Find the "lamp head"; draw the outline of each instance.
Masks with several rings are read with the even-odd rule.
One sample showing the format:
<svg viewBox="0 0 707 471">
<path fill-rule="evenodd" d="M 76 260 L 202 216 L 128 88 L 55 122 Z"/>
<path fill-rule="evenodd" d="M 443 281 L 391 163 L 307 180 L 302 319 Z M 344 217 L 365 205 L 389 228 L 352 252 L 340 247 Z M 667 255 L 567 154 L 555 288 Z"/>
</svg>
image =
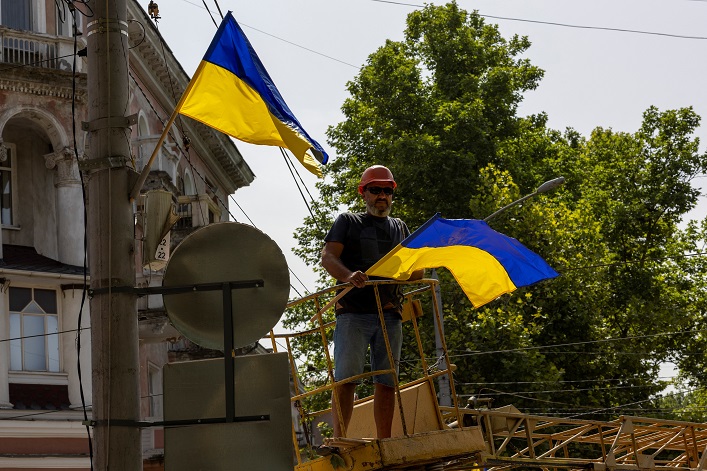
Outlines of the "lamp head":
<svg viewBox="0 0 707 471">
<path fill-rule="evenodd" d="M 544 193 L 552 190 L 562 185 L 565 181 L 565 177 L 559 177 L 552 180 L 547 181 L 541 185 L 537 188 L 536 193 Z"/>
</svg>

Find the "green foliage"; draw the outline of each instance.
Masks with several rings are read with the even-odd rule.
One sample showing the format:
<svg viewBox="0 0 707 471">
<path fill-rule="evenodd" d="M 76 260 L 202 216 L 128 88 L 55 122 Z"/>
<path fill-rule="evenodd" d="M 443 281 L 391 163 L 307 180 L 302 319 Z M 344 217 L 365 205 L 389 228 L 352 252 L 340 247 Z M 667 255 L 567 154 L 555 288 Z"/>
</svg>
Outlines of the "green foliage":
<svg viewBox="0 0 707 471">
<path fill-rule="evenodd" d="M 707 238 L 707 221 L 690 223 L 682 231 L 678 225 L 700 196 L 691 181 L 707 169 L 707 156 L 699 152 L 699 140 L 693 136 L 701 120 L 691 108 L 663 111 L 649 107 L 637 132 L 620 132 L 598 127 L 586 138 L 569 128 L 563 132 L 547 128 L 547 115 L 517 117 L 517 108 L 524 93 L 535 88 L 544 73 L 524 57 L 531 45 L 526 37 L 505 38 L 475 12 L 465 12 L 453 2 L 443 6 L 428 6 L 409 15 L 404 42 L 388 41 L 375 52 L 348 86 L 350 95 L 341 108 L 346 119 L 328 130 L 328 137 L 338 156 L 327 168 L 314 213 L 297 232 L 299 256 L 317 268 L 323 237 L 340 208 L 363 209 L 356 189 L 361 172 L 372 163 L 390 166 L 399 184 L 393 213 L 414 229 L 438 211 L 448 218 L 481 218 L 537 188 L 543 182 L 562 174 L 568 182 L 554 193 L 539 195 L 491 220 L 491 227 L 515 238 L 545 258 L 562 277 L 508 294 L 481 308 L 474 310 L 449 273 L 440 269 L 446 338 L 452 362 L 459 366 L 454 379 L 459 394 L 494 397 L 497 406 L 510 402 L 530 412 L 604 416 L 617 414 L 625 404 L 650 404 L 667 384 L 658 378 L 659 365 L 667 359 L 677 363 L 690 386 L 707 385 L 706 257 L 685 255 L 701 253 Z M 431 318 L 420 319 L 425 353 L 434 355 L 434 337 Z M 297 344 L 317 370 L 323 358 L 309 352 L 315 342 Z M 301 326 L 307 315 L 293 311 L 288 318 L 288 327 Z M 402 358 L 414 362 L 412 353 L 406 349 Z M 332 281 L 320 270 L 322 285 Z M 324 379 L 309 375 L 314 385 Z"/>
<path fill-rule="evenodd" d="M 658 397 L 656 409 L 652 414 L 657 417 L 662 417 L 666 416 L 673 417 L 679 420 L 701 423 L 707 422 L 707 390 L 702 388 L 694 390 L 683 389 L 686 384 L 683 378 L 679 378 L 672 383 L 679 389 Z"/>
<path fill-rule="evenodd" d="M 419 225 L 437 211 L 448 217 L 469 217 L 468 202 L 476 188 L 479 170 L 500 158 L 497 149 L 499 141 L 517 133 L 520 120 L 514 115 L 523 93 L 536 87 L 543 72 L 520 57 L 531 44 L 526 38 L 503 39 L 495 25 L 489 25 L 476 13 L 468 13 L 452 3 L 440 7 L 430 6 L 409 16 L 404 42 L 389 41 L 370 56 L 360 73 L 347 87 L 351 95 L 341 107 L 346 120 L 329 129 L 327 137 L 339 155 L 330 166 L 328 174 L 334 182 L 326 184 L 337 203 L 349 207 L 356 206 L 358 200 L 355 189 L 351 185 L 370 164 L 383 164 L 388 166 L 401 184 L 395 200 L 396 214 L 413 226 Z"/>
<path fill-rule="evenodd" d="M 322 436 L 328 438 L 332 438 L 333 436 L 333 428 L 326 422 L 320 422 L 316 425 L 319 431 Z"/>
</svg>

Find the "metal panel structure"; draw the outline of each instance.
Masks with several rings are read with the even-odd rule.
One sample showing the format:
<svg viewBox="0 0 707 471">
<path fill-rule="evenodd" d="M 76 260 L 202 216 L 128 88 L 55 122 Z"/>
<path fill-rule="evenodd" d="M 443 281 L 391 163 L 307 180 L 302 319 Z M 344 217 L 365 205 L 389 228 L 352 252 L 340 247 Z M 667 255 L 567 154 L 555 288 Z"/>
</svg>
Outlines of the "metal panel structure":
<svg viewBox="0 0 707 471">
<path fill-rule="evenodd" d="M 289 471 L 293 469 L 293 452 L 288 363 L 287 353 L 260 354 L 234 358 L 235 368 L 235 422 L 165 427 L 165 466 L 168 471 L 187 471 L 208 470 Z M 164 367 L 164 417 L 166 422 L 199 419 L 217 419 L 225 417 L 225 400 L 224 363 L 223 359 L 203 360 L 169 364 Z M 239 417 L 270 416 L 265 420 L 238 421 Z"/>
<path fill-rule="evenodd" d="M 235 347 L 243 347 L 257 341 L 275 326 L 284 311 L 289 293 L 289 274 L 285 257 L 276 243 L 265 234 L 254 227 L 234 222 L 222 222 L 208 225 L 188 235 L 174 251 L 165 269 L 163 287 L 170 287 L 199 284 L 232 282 L 258 279 L 263 280 L 263 285 L 257 288 L 232 289 L 231 302 L 233 306 L 233 339 Z M 186 337 L 203 347 L 224 350 L 224 298 L 220 291 L 195 291 L 164 296 L 164 304 L 173 325 Z"/>
</svg>

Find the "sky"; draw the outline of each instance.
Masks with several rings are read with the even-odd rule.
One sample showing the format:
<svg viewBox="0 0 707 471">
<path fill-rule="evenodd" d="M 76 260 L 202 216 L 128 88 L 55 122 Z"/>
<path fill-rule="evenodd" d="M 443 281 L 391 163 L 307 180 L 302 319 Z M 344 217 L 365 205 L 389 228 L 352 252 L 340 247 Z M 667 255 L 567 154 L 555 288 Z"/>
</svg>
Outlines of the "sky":
<svg viewBox="0 0 707 471">
<path fill-rule="evenodd" d="M 651 104 L 662 110 L 691 106 L 701 116 L 707 117 L 707 96 L 704 92 L 707 50 L 707 0 L 597 0 L 581 2 L 554 0 L 458 0 L 459 7 L 487 16 L 487 21 L 498 24 L 503 36 L 528 35 L 532 45 L 524 56 L 546 71 L 538 89 L 527 93 L 518 113 L 522 116 L 546 111 L 551 129 L 573 128 L 586 136 L 597 126 L 635 133 L 642 120 L 642 114 Z M 388 39 L 402 40 L 406 15 L 424 3 L 415 1 L 398 2 L 375 0 L 263 0 L 251 1 L 217 0 L 224 14 L 231 9 L 288 105 L 308 133 L 336 159 L 335 151 L 326 142 L 325 129 L 343 120 L 340 108 L 348 95 L 346 87 L 369 56 Z M 239 189 L 233 197 L 255 225 L 278 243 L 296 277 L 290 280 L 299 293 L 315 288 L 315 275 L 291 252 L 296 243 L 292 236 L 309 212 L 277 148 L 236 143 L 257 177 L 250 187 Z M 158 29 L 186 72 L 192 75 L 217 29 L 201 0 L 161 0 Z M 299 166 L 299 173 L 314 197 L 316 178 Z M 699 129 L 700 151 L 705 152 L 707 123 Z M 218 24 L 220 17 L 214 0 L 204 0 Z M 236 205 L 231 204 L 231 212 L 240 223 L 248 220 Z M 689 216 L 702 219 L 707 213 L 707 201 Z M 139 0 L 146 10 L 148 0 Z M 649 34 L 617 30 L 643 31 Z"/>
</svg>

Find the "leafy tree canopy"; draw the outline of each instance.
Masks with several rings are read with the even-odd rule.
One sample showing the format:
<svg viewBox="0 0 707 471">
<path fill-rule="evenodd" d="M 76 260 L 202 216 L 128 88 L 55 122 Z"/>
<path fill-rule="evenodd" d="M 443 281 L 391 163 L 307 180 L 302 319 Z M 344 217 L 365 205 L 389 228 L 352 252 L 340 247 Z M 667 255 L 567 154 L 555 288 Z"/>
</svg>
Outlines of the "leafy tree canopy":
<svg viewBox="0 0 707 471">
<path fill-rule="evenodd" d="M 651 107 L 644 113 L 642 126 L 633 134 L 597 127 L 587 138 L 570 129 L 562 132 L 548 128 L 545 114 L 519 117 L 516 110 L 525 93 L 536 88 L 544 73 L 525 57 L 531 42 L 525 37 L 506 38 L 475 12 L 464 11 L 453 2 L 443 6 L 429 6 L 408 16 L 404 42 L 388 41 L 374 53 L 348 87 L 350 96 L 342 106 L 345 120 L 329 129 L 328 138 L 338 155 L 325 171 L 326 179 L 318 185 L 322 198 L 313 205 L 314 213 L 297 232 L 300 256 L 317 268 L 324 235 L 339 210 L 363 210 L 356 189 L 361 172 L 372 164 L 384 164 L 392 170 L 399 185 L 393 211 L 414 229 L 438 211 L 447 218 L 481 218 L 535 189 L 542 182 L 563 174 L 568 182 L 559 191 L 537 197 L 489 222 L 494 228 L 517 239 L 542 256 L 562 274 L 560 278 L 509 294 L 479 309 L 474 310 L 448 273 L 441 271 L 447 346 L 458 369 L 454 376 L 459 394 L 493 397 L 498 405 L 511 403 L 532 412 L 602 416 L 627 411 L 627 403 L 647 407 L 667 384 L 658 378 L 659 364 L 670 359 L 678 364 L 691 385 L 705 385 L 705 334 L 694 335 L 705 328 L 705 258 L 685 256 L 701 252 L 707 235 L 707 224 L 694 222 L 682 231 L 678 225 L 700 196 L 690 182 L 707 168 L 707 155 L 699 153 L 699 140 L 693 135 L 701 120 L 691 108 L 663 111 Z M 324 356 L 309 353 L 310 378 L 327 381 L 320 373 Z M 300 310 L 289 313 L 285 326 L 302 326 L 312 313 Z M 431 353 L 435 349 L 430 319 L 423 320 L 423 340 Z M 319 339 L 296 344 L 304 353 L 322 344 Z M 332 283 L 319 267 L 322 285 Z M 694 404 L 700 397 L 673 402 Z"/>
</svg>

